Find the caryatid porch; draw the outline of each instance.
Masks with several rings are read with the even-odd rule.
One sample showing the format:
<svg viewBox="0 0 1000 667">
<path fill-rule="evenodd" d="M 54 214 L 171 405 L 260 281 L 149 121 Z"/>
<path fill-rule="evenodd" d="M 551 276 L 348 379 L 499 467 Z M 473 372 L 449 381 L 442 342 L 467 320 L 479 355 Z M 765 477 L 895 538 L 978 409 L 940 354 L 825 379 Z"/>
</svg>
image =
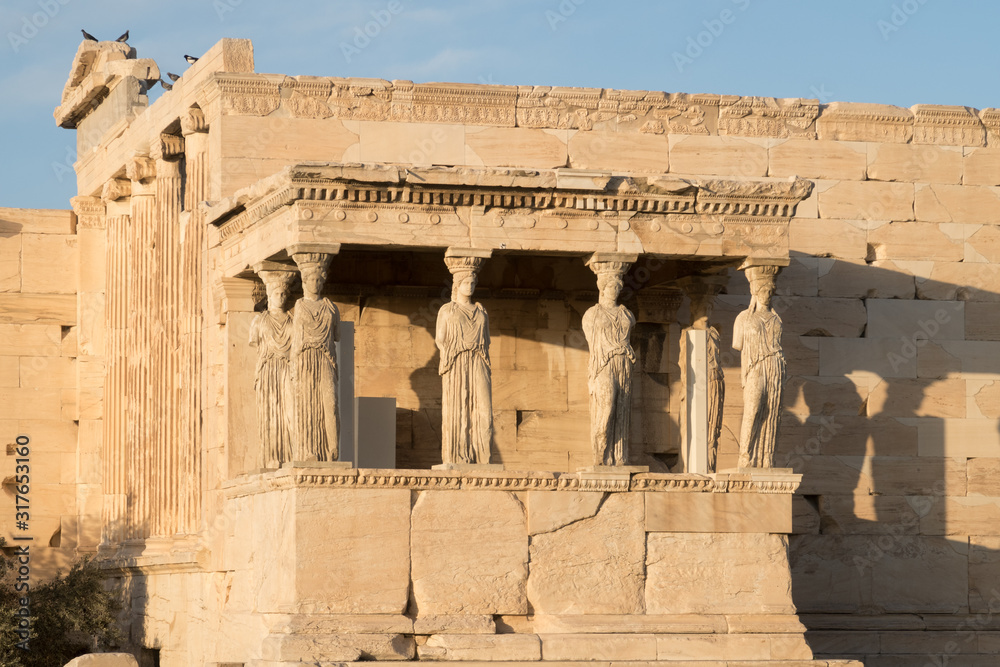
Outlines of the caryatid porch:
<svg viewBox="0 0 1000 667">
<path fill-rule="evenodd" d="M 787 227 L 796 205 L 812 190 L 810 181 L 688 181 L 659 176 L 626 176 L 570 169 L 538 170 L 427 167 L 387 164 L 331 164 L 307 163 L 288 168 L 206 209 L 211 261 L 218 293 L 247 294 L 262 267 L 295 271 L 291 256 L 308 251 L 332 257 L 343 251 L 435 252 L 478 257 L 475 268 L 506 258 L 531 256 L 585 260 L 596 273 L 613 265 L 625 284 L 621 299 L 639 316 L 635 336 L 657 360 L 662 355 L 663 337 L 652 347 L 643 339 L 672 323 L 685 291 L 691 297 L 693 327 L 684 335 L 685 365 L 685 408 L 679 416 L 685 446 L 680 449 L 685 472 L 713 471 L 721 401 L 712 401 L 704 346 L 696 341 L 710 332 L 705 311 L 724 284 L 726 268 L 787 265 Z M 660 399 L 643 390 L 643 372 L 636 375 L 632 412 L 639 417 Z M 597 301 L 592 282 L 573 296 L 582 302 Z M 512 281 L 493 280 L 494 292 L 518 288 L 516 275 Z M 229 385 L 253 386 L 250 378 L 230 373 Z M 719 413 L 712 425 L 707 411 L 710 402 Z M 254 439 L 253 428 L 238 428 L 242 436 Z M 641 463 L 642 452 L 634 450 L 629 463 Z M 244 299 L 242 309 L 253 309 L 253 301 Z"/>
</svg>

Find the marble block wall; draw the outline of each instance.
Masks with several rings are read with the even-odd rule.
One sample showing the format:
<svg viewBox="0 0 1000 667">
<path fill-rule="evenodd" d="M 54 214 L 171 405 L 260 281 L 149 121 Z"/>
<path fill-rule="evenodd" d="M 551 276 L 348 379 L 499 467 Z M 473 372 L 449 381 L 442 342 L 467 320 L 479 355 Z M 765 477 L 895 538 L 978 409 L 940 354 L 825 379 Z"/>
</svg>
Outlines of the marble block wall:
<svg viewBox="0 0 1000 667">
<path fill-rule="evenodd" d="M 0 460 L 5 502 L 0 521 L 0 532 L 11 547 L 13 537 L 32 537 L 32 577 L 46 578 L 71 563 L 77 550 L 93 549 L 100 535 L 100 487 L 101 397 L 99 392 L 80 388 L 78 373 L 84 373 L 87 385 L 100 375 L 100 356 L 93 351 L 92 341 L 79 341 L 79 319 L 93 316 L 84 304 L 78 311 L 77 294 L 93 274 L 78 263 L 80 237 L 76 217 L 71 211 L 0 208 L 0 435 L 6 453 Z M 17 436 L 29 437 L 29 468 L 17 470 Z M 26 529 L 18 526 L 15 505 L 22 504 L 27 499 Z M 16 476 L 28 474 L 28 491 L 17 500 Z M 92 309 L 100 307 L 100 301 L 87 301 Z"/>
</svg>

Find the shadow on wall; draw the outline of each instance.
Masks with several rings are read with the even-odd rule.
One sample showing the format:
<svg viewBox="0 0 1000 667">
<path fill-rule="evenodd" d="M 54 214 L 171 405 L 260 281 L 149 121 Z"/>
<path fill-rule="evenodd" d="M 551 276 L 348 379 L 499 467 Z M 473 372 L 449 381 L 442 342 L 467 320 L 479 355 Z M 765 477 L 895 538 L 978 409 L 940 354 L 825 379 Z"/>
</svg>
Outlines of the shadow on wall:
<svg viewBox="0 0 1000 667">
<path fill-rule="evenodd" d="M 998 320 L 1000 294 L 837 260 L 794 255 L 792 265 L 778 285 L 779 311 L 785 319 L 785 345 L 791 351 L 784 413 L 777 463 L 804 474 L 789 548 L 794 601 L 809 631 L 807 636 L 817 657 L 862 657 L 875 654 L 919 654 L 921 660 L 982 651 L 976 631 L 997 629 L 1000 606 L 1000 494 L 996 481 L 1000 468 L 1000 331 L 984 325 Z M 859 628 L 835 615 L 901 615 L 890 619 L 874 619 L 861 631 L 845 637 L 843 630 Z M 942 630 L 914 642 L 878 636 L 879 630 Z M 818 275 L 817 298 L 804 294 L 797 273 Z M 983 264 L 983 270 L 997 272 L 996 265 Z"/>
</svg>

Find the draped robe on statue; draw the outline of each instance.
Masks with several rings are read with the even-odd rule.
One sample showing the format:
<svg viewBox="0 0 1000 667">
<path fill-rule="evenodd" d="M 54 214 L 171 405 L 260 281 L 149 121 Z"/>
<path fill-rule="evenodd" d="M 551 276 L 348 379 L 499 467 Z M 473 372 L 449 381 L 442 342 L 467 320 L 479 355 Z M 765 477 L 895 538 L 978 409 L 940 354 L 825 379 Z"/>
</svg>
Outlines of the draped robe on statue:
<svg viewBox="0 0 1000 667">
<path fill-rule="evenodd" d="M 335 305 L 325 298 L 314 300 L 303 298 L 297 301 L 293 315 L 292 351 L 295 398 L 295 418 L 296 460 L 336 461 L 339 454 L 338 374 L 335 343 L 339 338 L 339 312 Z"/>
<path fill-rule="evenodd" d="M 260 463 L 262 468 L 275 468 L 292 459 L 292 437 L 289 359 L 290 355 L 292 326 L 290 314 L 283 312 L 274 312 L 269 310 L 256 314 L 250 326 L 250 344 L 258 348 L 254 387 L 256 392 L 258 422 L 262 453 Z"/>
<path fill-rule="evenodd" d="M 635 318 L 623 304 L 610 308 L 597 304 L 586 311 L 583 318 L 583 327 L 590 351 L 588 374 L 590 394 L 591 430 L 596 465 L 627 465 L 631 406 L 631 378 L 635 360 L 635 355 L 629 341 Z"/>
<path fill-rule="evenodd" d="M 466 305 L 455 302 L 448 302 L 438 312 L 436 328 L 436 342 L 441 354 L 439 373 L 442 377 L 442 457 L 444 463 L 489 463 L 492 434 L 491 372 L 489 354 L 490 342 L 488 316 L 481 303 Z"/>
<path fill-rule="evenodd" d="M 744 413 L 741 427 L 739 467 L 772 467 L 782 404 L 782 392 L 786 366 L 780 343 L 782 332 L 782 323 L 780 317 L 769 309 L 746 310 L 739 314 L 734 324 L 733 348 L 741 350 L 742 378 L 744 390 Z"/>
<path fill-rule="evenodd" d="M 721 358 L 721 341 L 719 331 L 714 327 L 708 327 L 707 334 L 708 386 L 708 407 L 707 411 L 709 447 L 707 466 L 709 472 L 716 472 L 719 439 L 721 435 L 723 411 L 724 407 L 725 381 Z"/>
</svg>

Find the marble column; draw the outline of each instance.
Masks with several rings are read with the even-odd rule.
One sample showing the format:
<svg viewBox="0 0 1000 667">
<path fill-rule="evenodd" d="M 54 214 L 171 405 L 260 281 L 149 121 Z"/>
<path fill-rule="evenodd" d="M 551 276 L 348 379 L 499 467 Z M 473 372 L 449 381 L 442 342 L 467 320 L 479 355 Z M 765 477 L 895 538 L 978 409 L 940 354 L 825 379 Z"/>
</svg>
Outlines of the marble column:
<svg viewBox="0 0 1000 667">
<path fill-rule="evenodd" d="M 682 332 L 680 358 L 682 382 L 685 392 L 683 409 L 681 415 L 682 454 L 685 472 L 704 473 L 716 471 L 719 439 L 721 434 L 725 389 L 719 331 L 709 323 L 715 298 L 727 281 L 723 275 L 705 275 L 688 277 L 677 281 L 689 298 L 692 324 Z"/>
<path fill-rule="evenodd" d="M 126 341 L 128 334 L 130 317 L 128 291 L 131 279 L 129 251 L 131 181 L 127 179 L 110 179 L 102 189 L 102 199 L 107 208 L 106 299 L 106 366 L 104 401 L 104 419 L 102 427 L 102 548 L 109 548 L 120 543 L 124 538 L 127 515 L 127 467 L 129 463 L 127 405 L 127 390 L 130 372 Z"/>
<path fill-rule="evenodd" d="M 180 338 L 180 357 L 181 409 L 185 417 L 182 426 L 181 440 L 184 444 L 180 454 L 180 475 L 181 491 L 178 512 L 178 531 L 187 534 L 198 532 L 202 509 L 202 470 L 204 439 L 203 415 L 205 383 L 210 375 L 203 367 L 203 338 L 205 334 L 204 319 L 207 279 L 205 261 L 207 250 L 205 226 L 199 204 L 208 198 L 208 181 L 209 135 L 205 115 L 195 106 L 180 117 L 181 131 L 184 141 L 184 175 L 183 210 L 180 217 L 180 270 L 184 278 L 179 296 Z"/>
<path fill-rule="evenodd" d="M 127 313 L 134 325 L 125 329 L 126 371 L 124 395 L 126 402 L 126 438 L 128 518 L 124 530 L 124 540 L 141 539 L 149 536 L 150 520 L 150 498 L 156 481 L 150 444 L 155 437 L 152 419 L 153 387 L 149 361 L 153 328 L 148 324 L 153 320 L 152 295 L 154 267 L 153 256 L 153 235 L 156 216 L 156 178 L 155 162 L 146 155 L 137 155 L 126 163 L 126 175 L 131 182 L 130 219 L 126 265 Z"/>
</svg>

